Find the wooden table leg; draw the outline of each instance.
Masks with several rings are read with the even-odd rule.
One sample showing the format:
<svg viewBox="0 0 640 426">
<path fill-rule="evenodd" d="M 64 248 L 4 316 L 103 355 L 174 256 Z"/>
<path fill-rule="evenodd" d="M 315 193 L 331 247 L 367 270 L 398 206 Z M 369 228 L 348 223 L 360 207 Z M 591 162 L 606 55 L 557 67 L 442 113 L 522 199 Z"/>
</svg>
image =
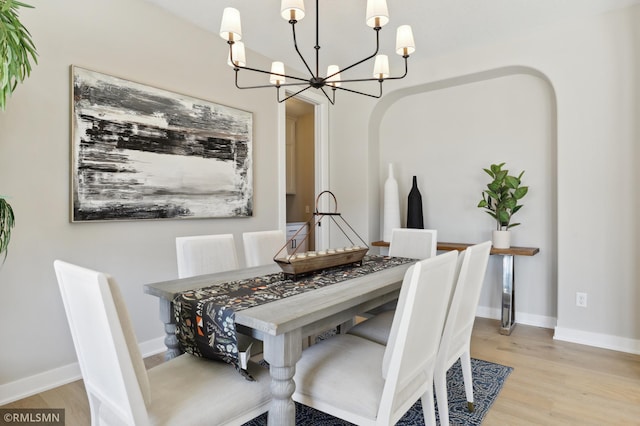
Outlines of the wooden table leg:
<svg viewBox="0 0 640 426">
<path fill-rule="evenodd" d="M 268 426 L 295 426 L 295 405 L 291 397 L 295 389 L 295 382 L 292 380 L 295 373 L 295 366 L 301 355 L 301 330 L 299 329 L 283 334 L 275 336 L 269 335 L 265 336 L 264 345 L 264 359 L 270 364 L 271 385 L 272 399 L 268 414 Z"/>
<path fill-rule="evenodd" d="M 169 360 L 178 356 L 182 353 L 179 347 L 179 343 L 175 334 L 176 330 L 176 325 L 173 313 L 173 307 L 172 302 L 161 297 L 159 301 L 160 305 L 160 320 L 164 323 L 165 335 L 164 342 L 167 348 L 165 355 L 165 360 Z"/>
</svg>

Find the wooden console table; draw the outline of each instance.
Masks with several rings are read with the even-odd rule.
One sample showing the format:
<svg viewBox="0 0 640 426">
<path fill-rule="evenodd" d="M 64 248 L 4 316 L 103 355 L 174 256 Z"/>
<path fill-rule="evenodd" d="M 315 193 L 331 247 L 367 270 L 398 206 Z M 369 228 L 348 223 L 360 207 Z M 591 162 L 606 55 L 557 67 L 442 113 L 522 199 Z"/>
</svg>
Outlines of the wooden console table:
<svg viewBox="0 0 640 426">
<path fill-rule="evenodd" d="M 500 333 L 506 335 L 510 335 L 515 326 L 514 271 L 514 256 L 533 256 L 539 252 L 539 248 L 529 247 L 511 247 L 508 249 L 497 249 L 492 247 L 490 254 L 502 256 L 502 292 L 501 315 L 501 324 Z M 437 242 L 437 250 L 444 251 L 456 250 L 461 251 L 474 244 L 464 243 Z M 381 247 L 389 247 L 389 242 L 377 241 L 372 243 L 372 246 Z"/>
</svg>

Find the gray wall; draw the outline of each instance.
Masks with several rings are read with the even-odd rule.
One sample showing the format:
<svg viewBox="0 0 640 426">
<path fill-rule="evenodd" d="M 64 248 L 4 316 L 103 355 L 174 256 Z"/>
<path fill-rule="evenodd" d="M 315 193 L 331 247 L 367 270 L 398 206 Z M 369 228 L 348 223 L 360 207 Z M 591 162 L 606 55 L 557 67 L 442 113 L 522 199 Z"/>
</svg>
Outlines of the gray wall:
<svg viewBox="0 0 640 426">
<path fill-rule="evenodd" d="M 5 112 L 0 114 L 0 193 L 8 196 L 16 215 L 16 224 L 7 261 L 0 269 L 0 321 L 5 325 L 0 332 L 3 349 L 0 353 L 0 403 L 22 387 L 3 386 L 19 379 L 45 372 L 53 379 L 66 374 L 66 370 L 55 373 L 56 369 L 75 363 L 76 359 L 52 267 L 53 260 L 59 258 L 113 274 L 120 283 L 140 342 L 157 342 L 163 331 L 158 315 L 157 299 L 143 293 L 143 283 L 177 278 L 174 240 L 176 236 L 215 233 L 233 233 L 240 250 L 241 232 L 276 228 L 278 224 L 278 205 L 276 108 L 272 91 L 239 91 L 233 85 L 233 71 L 226 65 L 227 45 L 218 37 L 189 25 L 142 1 L 111 0 L 94 1 L 32 1 L 35 9 L 23 11 L 23 21 L 31 32 L 39 53 L 39 63 L 28 80 L 17 89 Z M 87 223 L 69 223 L 70 149 L 70 68 L 71 64 L 253 112 L 254 128 L 254 214 L 253 218 Z M 268 66 L 269 62 L 254 54 L 250 58 L 255 65 Z"/>
<path fill-rule="evenodd" d="M 438 230 L 438 240 L 450 242 L 477 242 L 490 240 L 496 222 L 476 206 L 490 178 L 482 169 L 503 162 L 514 176 L 525 170 L 523 184 L 530 186 L 530 192 L 522 201 L 523 207 L 513 218 L 512 223 L 522 222 L 521 226 L 512 228 L 512 246 L 538 246 L 541 252 L 533 258 L 516 258 L 517 284 L 516 305 L 521 311 L 518 321 L 549 327 L 555 326 L 556 286 L 554 225 L 555 215 L 555 101 L 552 89 L 545 80 L 529 75 L 518 74 L 416 94 L 400 99 L 389 107 L 380 126 L 380 170 L 386 170 L 387 163 L 393 163 L 400 190 L 402 224 L 405 225 L 407 197 L 414 174 L 423 198 L 425 227 Z M 501 257 L 491 257 L 480 303 L 483 316 L 499 316 L 501 281 Z M 382 172 L 380 186 L 386 177 Z"/>
<path fill-rule="evenodd" d="M 557 279 L 557 319 L 554 338 L 640 354 L 640 270 L 637 262 L 640 237 L 637 209 L 640 197 L 638 184 L 638 109 L 640 97 L 638 82 L 638 47 L 640 43 L 636 23 L 640 17 L 640 7 L 634 7 L 548 27 L 541 31 L 497 44 L 467 50 L 436 58 L 416 58 L 410 68 L 410 77 L 400 82 L 404 87 L 392 89 L 375 105 L 360 100 L 334 106 L 332 120 L 332 182 L 349 182 L 349 187 L 339 190 L 346 214 L 365 218 L 371 240 L 379 239 L 381 218 L 381 190 L 386 170 L 379 167 L 387 161 L 379 154 L 387 143 L 379 125 L 401 100 L 426 91 L 444 90 L 450 100 L 460 99 L 455 93 L 457 86 L 515 74 L 533 74 L 547 80 L 557 105 L 552 118 L 555 122 L 555 168 L 534 170 L 524 166 L 518 167 L 518 160 L 505 159 L 517 169 L 526 169 L 529 177 L 548 172 L 556 173 L 544 185 L 554 181 L 556 212 L 550 228 L 544 231 L 551 241 L 557 241 L 556 256 L 543 269 L 552 272 L 557 264 L 557 278 L 546 276 L 542 292 L 548 306 L 540 310 L 540 294 L 533 299 L 517 298 L 517 311 L 543 323 L 547 314 L 553 312 L 553 296 L 549 292 Z M 576 291 L 589 294 L 589 306 L 583 309 L 575 305 Z M 367 156 L 367 163 L 348 162 L 354 153 Z M 412 123 L 406 133 L 422 131 L 425 125 Z M 524 245 L 537 245 L 538 238 L 516 240 Z M 522 120 L 515 109 L 505 120 Z M 443 163 L 437 167 L 443 173 L 449 164 Z M 538 208 L 531 205 L 533 196 L 527 202 L 527 208 Z M 492 99 L 490 105 L 497 105 L 500 100 Z M 485 182 L 479 175 L 478 186 Z M 424 189 L 429 190 L 429 182 L 425 181 Z M 531 287 L 527 291 L 538 292 Z"/>
</svg>

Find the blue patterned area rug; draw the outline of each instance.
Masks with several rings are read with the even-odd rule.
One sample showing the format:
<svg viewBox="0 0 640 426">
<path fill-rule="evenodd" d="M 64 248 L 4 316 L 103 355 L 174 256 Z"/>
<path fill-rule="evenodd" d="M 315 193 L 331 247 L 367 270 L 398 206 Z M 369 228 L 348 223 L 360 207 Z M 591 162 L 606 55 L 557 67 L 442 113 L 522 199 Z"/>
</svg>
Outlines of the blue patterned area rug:
<svg viewBox="0 0 640 426">
<path fill-rule="evenodd" d="M 447 374 L 447 382 L 449 409 L 450 425 L 480 425 L 483 419 L 492 405 L 513 368 L 485 361 L 471 358 L 475 408 L 474 412 L 468 412 L 460 361 L 451 367 Z M 296 402 L 296 425 L 315 426 L 344 426 L 352 424 Z M 421 404 L 419 400 L 415 404 L 396 425 L 401 426 L 415 426 L 424 425 L 424 419 Z M 262 426 L 267 424 L 267 415 L 263 414 L 243 426 Z M 436 418 L 437 416 L 437 403 L 436 405 Z"/>
</svg>

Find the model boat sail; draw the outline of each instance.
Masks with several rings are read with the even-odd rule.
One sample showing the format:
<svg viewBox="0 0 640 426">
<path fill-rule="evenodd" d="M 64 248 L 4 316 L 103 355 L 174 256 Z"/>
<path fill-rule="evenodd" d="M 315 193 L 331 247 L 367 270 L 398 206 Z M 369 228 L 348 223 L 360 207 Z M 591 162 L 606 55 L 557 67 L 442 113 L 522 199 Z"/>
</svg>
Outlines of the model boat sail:
<svg viewBox="0 0 640 426">
<path fill-rule="evenodd" d="M 316 207 L 312 218 L 308 221 L 309 231 L 302 241 L 306 240 L 316 227 L 326 226 L 330 223 L 335 224 L 344 237 L 345 246 L 314 251 L 298 252 L 298 248 L 305 245 L 297 244 L 291 253 L 287 253 L 287 248 L 292 240 L 296 239 L 300 229 L 274 257 L 274 261 L 279 265 L 285 274 L 296 276 L 329 268 L 354 263 L 360 263 L 370 248 L 338 211 L 336 197 L 331 191 L 323 191 L 316 198 Z M 325 194 L 331 196 L 335 206 L 334 212 L 320 212 L 318 206 L 320 197 Z"/>
</svg>

